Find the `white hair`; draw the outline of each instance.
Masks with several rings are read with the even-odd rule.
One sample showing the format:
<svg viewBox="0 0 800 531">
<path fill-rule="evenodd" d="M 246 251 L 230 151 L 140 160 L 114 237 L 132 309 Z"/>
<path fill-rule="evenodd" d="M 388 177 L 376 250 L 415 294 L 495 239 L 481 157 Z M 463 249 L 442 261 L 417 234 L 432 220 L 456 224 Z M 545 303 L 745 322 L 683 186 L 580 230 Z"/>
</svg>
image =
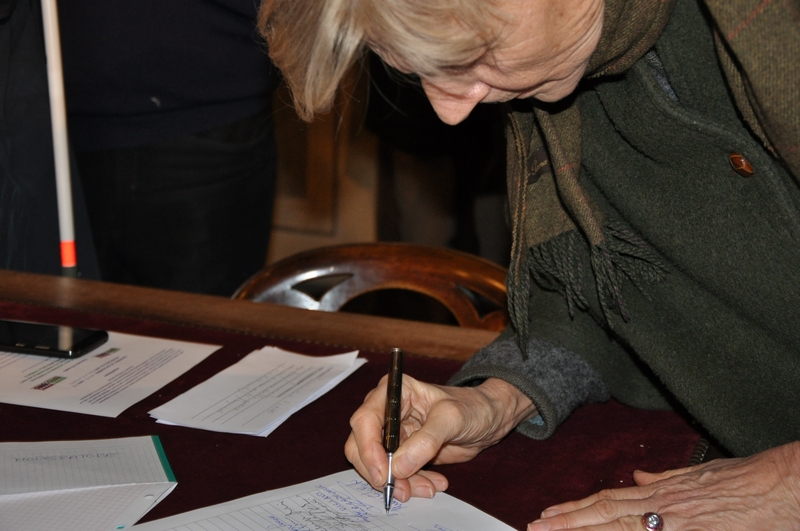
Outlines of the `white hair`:
<svg viewBox="0 0 800 531">
<path fill-rule="evenodd" d="M 359 59 L 368 46 L 386 61 L 402 70 L 425 76 L 434 76 L 467 67 L 492 49 L 501 17 L 496 0 L 264 0 L 259 13 L 259 29 L 267 41 L 271 58 L 282 73 L 292 93 L 297 112 L 304 120 L 311 120 L 315 114 L 329 110 L 333 103 L 338 86 L 347 72 Z"/>
</svg>

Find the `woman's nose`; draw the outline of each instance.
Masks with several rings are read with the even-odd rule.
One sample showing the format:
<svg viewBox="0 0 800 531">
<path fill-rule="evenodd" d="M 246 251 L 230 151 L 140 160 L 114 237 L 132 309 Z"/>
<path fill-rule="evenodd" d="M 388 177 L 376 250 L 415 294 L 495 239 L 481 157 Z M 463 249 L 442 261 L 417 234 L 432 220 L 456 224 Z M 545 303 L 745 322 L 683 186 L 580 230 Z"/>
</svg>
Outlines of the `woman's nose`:
<svg viewBox="0 0 800 531">
<path fill-rule="evenodd" d="M 467 84 L 456 84 L 434 83 L 422 79 L 422 87 L 439 118 L 444 122 L 450 125 L 456 125 L 465 119 L 476 105 L 485 99 L 490 90 L 489 86 L 479 81 Z"/>
</svg>

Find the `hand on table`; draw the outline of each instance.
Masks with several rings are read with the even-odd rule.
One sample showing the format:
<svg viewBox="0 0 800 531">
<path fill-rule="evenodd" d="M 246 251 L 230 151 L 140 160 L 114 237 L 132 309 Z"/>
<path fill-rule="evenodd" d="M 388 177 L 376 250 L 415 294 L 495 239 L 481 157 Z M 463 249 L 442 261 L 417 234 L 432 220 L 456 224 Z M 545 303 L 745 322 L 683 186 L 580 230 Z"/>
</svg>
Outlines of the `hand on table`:
<svg viewBox="0 0 800 531">
<path fill-rule="evenodd" d="M 426 384 L 404 374 L 402 388 L 401 441 L 399 449 L 393 454 L 393 471 L 396 477 L 394 498 L 406 502 L 411 496 L 432 498 L 435 492 L 445 490 L 448 485 L 446 478 L 438 473 L 420 469 L 428 463 L 443 464 L 468 461 L 484 449 L 498 442 L 520 422 L 536 415 L 536 409 L 530 400 L 516 388 L 502 380 L 489 379 L 479 386 L 462 388 Z M 388 460 L 382 444 L 382 433 L 385 412 L 387 380 L 385 376 L 376 388 L 369 393 L 361 406 L 349 419 L 352 431 L 345 445 L 345 454 L 358 472 L 378 490 L 387 482 Z"/>
<path fill-rule="evenodd" d="M 725 531 L 767 529 L 774 531 L 800 529 L 800 441 L 768 450 L 747 458 L 715 460 L 702 465 L 655 474 L 638 471 L 634 473 L 635 487 L 602 491 L 583 500 L 556 505 L 543 511 L 541 519 L 529 524 L 528 531 L 573 529 L 646 531 L 642 521 L 642 514 L 650 512 L 658 513 L 663 521 L 663 531 L 696 530 L 721 530 Z"/>
</svg>

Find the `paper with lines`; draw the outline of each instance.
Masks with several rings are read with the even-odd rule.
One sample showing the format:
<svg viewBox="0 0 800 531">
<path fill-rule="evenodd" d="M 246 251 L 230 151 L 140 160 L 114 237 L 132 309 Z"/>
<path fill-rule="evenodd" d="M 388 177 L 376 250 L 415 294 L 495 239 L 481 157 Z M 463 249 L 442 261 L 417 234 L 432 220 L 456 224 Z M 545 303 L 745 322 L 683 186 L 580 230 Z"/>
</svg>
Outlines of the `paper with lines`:
<svg viewBox="0 0 800 531">
<path fill-rule="evenodd" d="M 326 393 L 367 361 L 357 357 L 357 352 L 321 357 L 296 354 L 273 347 L 265 347 L 248 355 L 238 362 L 180 396 L 150 412 L 159 422 L 215 431 L 265 436 L 273 431 L 292 414 Z"/>
<path fill-rule="evenodd" d="M 413 498 L 406 503 L 394 502 L 389 514 L 385 513 L 382 493 L 373 489 L 351 469 L 316 480 L 278 490 L 270 491 L 171 517 L 134 526 L 133 531 L 265 531 L 269 530 L 338 531 L 513 531 L 511 527 L 470 505 L 444 493 L 437 493 L 433 499 Z"/>
<path fill-rule="evenodd" d="M 126 529 L 130 527 L 175 488 L 176 482 L 157 437 L 133 437 L 119 439 L 10 443 L 0 443 L 0 528 L 4 531 L 95 531 Z"/>
</svg>

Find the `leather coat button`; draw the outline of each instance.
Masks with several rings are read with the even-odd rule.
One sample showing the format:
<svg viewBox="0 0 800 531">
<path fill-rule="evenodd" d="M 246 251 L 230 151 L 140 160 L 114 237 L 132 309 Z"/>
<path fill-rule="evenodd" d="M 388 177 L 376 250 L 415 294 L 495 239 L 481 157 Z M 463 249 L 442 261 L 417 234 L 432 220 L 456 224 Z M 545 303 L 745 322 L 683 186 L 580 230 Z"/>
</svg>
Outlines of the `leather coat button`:
<svg viewBox="0 0 800 531">
<path fill-rule="evenodd" d="M 746 177 L 750 177 L 754 174 L 754 170 L 750 163 L 740 154 L 736 153 L 732 153 L 730 156 L 730 162 L 735 172 L 741 176 Z"/>
</svg>

